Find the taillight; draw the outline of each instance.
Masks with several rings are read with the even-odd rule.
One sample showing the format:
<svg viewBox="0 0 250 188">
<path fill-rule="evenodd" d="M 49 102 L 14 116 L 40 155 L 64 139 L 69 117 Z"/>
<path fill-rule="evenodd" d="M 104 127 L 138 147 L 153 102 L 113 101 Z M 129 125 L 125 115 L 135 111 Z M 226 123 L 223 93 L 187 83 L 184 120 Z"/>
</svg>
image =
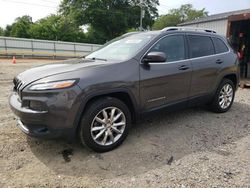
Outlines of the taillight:
<svg viewBox="0 0 250 188">
<path fill-rule="evenodd" d="M 238 59 L 241 59 L 241 55 L 240 52 L 237 52 Z"/>
</svg>

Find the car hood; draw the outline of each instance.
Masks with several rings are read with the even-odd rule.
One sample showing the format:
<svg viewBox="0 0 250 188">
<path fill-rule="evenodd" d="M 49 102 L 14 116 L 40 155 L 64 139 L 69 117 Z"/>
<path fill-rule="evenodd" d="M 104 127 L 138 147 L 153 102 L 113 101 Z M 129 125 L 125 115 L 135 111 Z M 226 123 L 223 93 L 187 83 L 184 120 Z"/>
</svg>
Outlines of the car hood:
<svg viewBox="0 0 250 188">
<path fill-rule="evenodd" d="M 22 82 L 23 87 L 31 83 L 40 79 L 59 74 L 70 72 L 84 68 L 88 68 L 100 66 L 104 66 L 108 64 L 110 64 L 110 62 L 101 61 L 95 60 L 73 59 L 72 60 L 68 60 L 57 63 L 40 66 L 29 69 L 21 73 L 14 78 L 19 82 Z"/>
</svg>

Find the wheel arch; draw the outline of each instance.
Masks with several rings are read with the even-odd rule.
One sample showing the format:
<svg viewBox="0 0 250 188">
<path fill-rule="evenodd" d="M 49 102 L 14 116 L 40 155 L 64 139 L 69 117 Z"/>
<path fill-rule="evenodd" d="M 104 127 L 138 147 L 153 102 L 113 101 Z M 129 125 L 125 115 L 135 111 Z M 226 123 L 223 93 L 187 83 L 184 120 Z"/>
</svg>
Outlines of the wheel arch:
<svg viewBox="0 0 250 188">
<path fill-rule="evenodd" d="M 105 91 L 92 94 L 91 94 L 85 97 L 80 101 L 82 101 L 78 111 L 74 122 L 75 132 L 75 134 L 81 122 L 81 118 L 88 106 L 89 105 L 94 101 L 101 98 L 106 97 L 113 97 L 118 99 L 125 103 L 126 104 L 131 114 L 132 120 L 132 122 L 138 121 L 136 120 L 139 119 L 138 106 L 138 105 L 135 98 L 131 92 L 126 89 L 117 89 L 119 90 Z"/>
<path fill-rule="evenodd" d="M 231 80 L 234 84 L 235 88 L 237 88 L 238 80 L 237 76 L 235 75 L 237 74 L 228 74 L 224 76 L 223 79 L 227 79 Z"/>
<path fill-rule="evenodd" d="M 225 73 L 227 74 L 222 74 L 217 80 L 215 85 L 214 86 L 212 94 L 213 96 L 217 90 L 217 89 L 222 81 L 224 79 L 228 79 L 232 81 L 234 83 L 235 89 L 237 89 L 239 81 L 239 78 L 236 73 Z"/>
</svg>

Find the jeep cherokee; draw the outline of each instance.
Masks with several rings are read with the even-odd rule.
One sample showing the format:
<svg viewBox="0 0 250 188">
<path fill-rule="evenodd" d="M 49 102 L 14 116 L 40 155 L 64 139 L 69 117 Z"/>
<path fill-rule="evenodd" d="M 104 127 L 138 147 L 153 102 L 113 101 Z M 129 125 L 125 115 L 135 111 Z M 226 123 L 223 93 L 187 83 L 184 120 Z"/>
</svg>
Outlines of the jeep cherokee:
<svg viewBox="0 0 250 188">
<path fill-rule="evenodd" d="M 10 107 L 17 117 L 18 127 L 25 133 L 31 136 L 39 137 L 78 136 L 81 142 L 86 144 L 90 148 L 98 152 L 104 152 L 114 149 L 122 143 L 128 134 L 131 124 L 147 113 L 162 109 L 172 109 L 176 107 L 188 107 L 199 104 L 208 104 L 213 111 L 220 113 L 228 111 L 233 103 L 235 94 L 239 81 L 239 72 L 237 55 L 224 37 L 218 35 L 212 30 L 200 30 L 192 28 L 171 27 L 158 31 L 139 32 L 129 33 L 113 40 L 86 57 L 38 67 L 25 71 L 14 78 L 14 89 L 9 99 Z"/>
</svg>

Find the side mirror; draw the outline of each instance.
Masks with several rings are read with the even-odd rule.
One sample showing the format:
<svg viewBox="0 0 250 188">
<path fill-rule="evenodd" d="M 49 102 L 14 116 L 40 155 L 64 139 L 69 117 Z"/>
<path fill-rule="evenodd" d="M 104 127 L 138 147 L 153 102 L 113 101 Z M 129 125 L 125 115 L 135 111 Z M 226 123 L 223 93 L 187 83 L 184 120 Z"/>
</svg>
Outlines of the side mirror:
<svg viewBox="0 0 250 188">
<path fill-rule="evenodd" d="M 167 58 L 166 59 L 166 54 L 162 52 L 149 52 L 143 59 L 142 61 L 145 63 L 153 63 L 162 62 L 166 62 Z"/>
</svg>

